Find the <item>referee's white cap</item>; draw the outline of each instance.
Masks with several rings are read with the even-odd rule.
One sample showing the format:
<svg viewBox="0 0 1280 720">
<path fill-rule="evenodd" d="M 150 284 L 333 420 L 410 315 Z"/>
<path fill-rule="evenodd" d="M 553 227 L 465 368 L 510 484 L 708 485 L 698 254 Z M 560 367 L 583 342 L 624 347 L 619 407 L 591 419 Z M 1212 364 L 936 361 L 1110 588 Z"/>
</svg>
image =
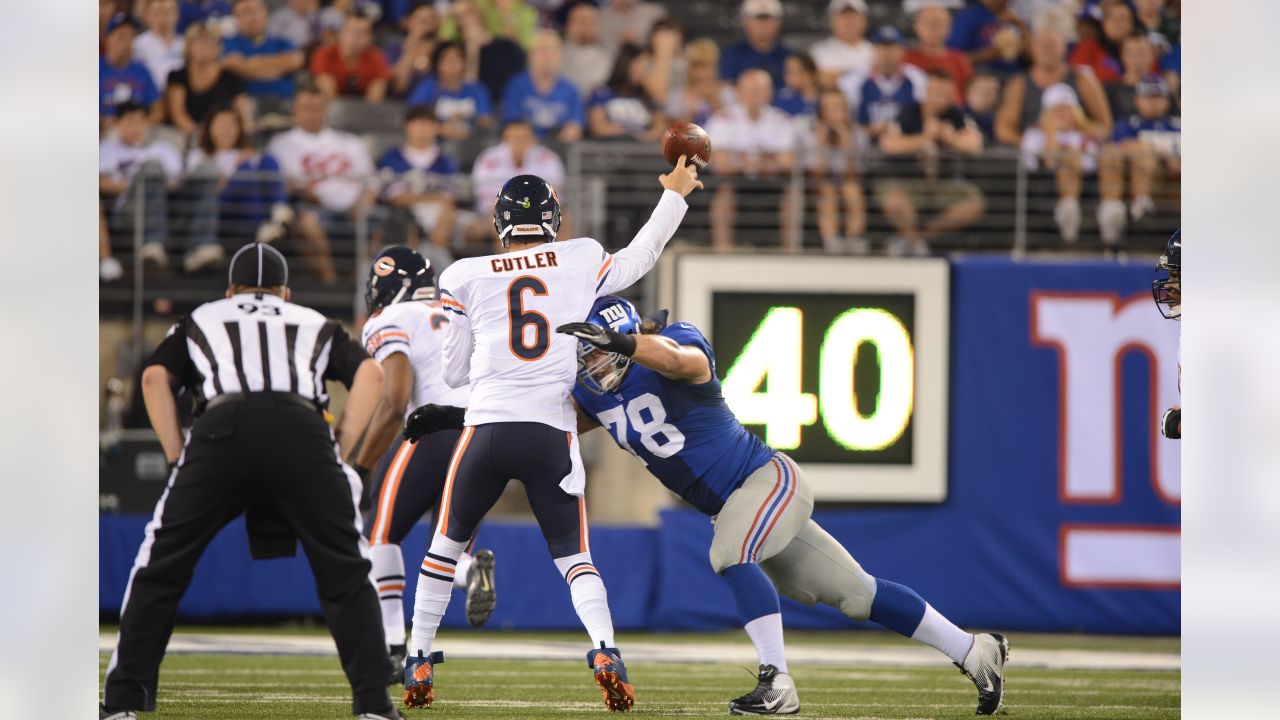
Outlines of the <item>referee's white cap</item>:
<svg viewBox="0 0 1280 720">
<path fill-rule="evenodd" d="M 288 267 L 284 256 L 272 246 L 261 243 L 249 243 L 240 248 L 231 258 L 228 276 L 230 286 L 257 287 L 269 287 L 286 286 L 288 282 Z"/>
</svg>

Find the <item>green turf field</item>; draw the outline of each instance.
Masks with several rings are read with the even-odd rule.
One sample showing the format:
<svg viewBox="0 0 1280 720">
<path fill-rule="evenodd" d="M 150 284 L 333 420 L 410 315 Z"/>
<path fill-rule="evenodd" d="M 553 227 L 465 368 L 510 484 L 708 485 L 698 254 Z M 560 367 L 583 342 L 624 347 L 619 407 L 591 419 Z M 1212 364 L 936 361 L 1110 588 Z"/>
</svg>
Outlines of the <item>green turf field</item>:
<svg viewBox="0 0 1280 720">
<path fill-rule="evenodd" d="M 250 654 L 171 654 L 163 664 L 157 718 L 317 719 L 349 717 L 350 694 L 335 657 L 289 656 Z M 1014 654 L 1009 668 L 1004 715 L 1013 718 L 1089 718 L 1120 719 L 1179 718 L 1180 672 L 1167 670 L 1075 670 L 1017 666 L 1018 647 L 1080 649 L 1099 646 L 1127 651 L 1177 653 L 1177 640 L 1098 639 L 1064 638 L 1056 644 L 1052 636 L 1011 636 Z M 606 713 L 584 661 L 452 659 L 438 667 L 436 705 L 430 710 L 405 711 L 410 718 L 514 718 L 536 720 Z M 791 669 L 801 693 L 801 716 L 819 718 L 972 718 L 975 688 L 953 668 L 815 664 L 796 662 Z M 726 701 L 753 688 L 754 679 L 743 663 L 675 663 L 638 661 L 627 665 L 637 693 L 636 716 L 706 718 L 726 716 Z M 900 641 L 876 633 L 796 634 L 793 655 L 802 656 L 804 647 L 836 641 L 891 645 Z M 494 633 L 494 643 L 520 643 L 521 634 Z M 672 642 L 696 642 L 700 636 L 673 636 Z M 659 636 L 645 635 L 646 642 L 662 641 Z M 100 670 L 105 671 L 107 655 L 101 655 Z M 706 636 L 722 642 L 730 636 Z M 398 706 L 398 686 L 392 689 Z"/>
</svg>

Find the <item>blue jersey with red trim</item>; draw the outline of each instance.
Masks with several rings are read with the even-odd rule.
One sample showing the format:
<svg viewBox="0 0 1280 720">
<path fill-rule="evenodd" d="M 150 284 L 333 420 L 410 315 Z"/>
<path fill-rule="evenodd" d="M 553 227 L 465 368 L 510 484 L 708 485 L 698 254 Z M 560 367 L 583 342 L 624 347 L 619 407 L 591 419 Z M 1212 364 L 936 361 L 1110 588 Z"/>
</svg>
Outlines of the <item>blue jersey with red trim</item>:
<svg viewBox="0 0 1280 720">
<path fill-rule="evenodd" d="M 633 363 L 617 391 L 599 396 L 577 383 L 572 394 L 579 408 L 610 433 L 618 444 L 638 457 L 661 483 L 707 515 L 717 515 L 727 498 L 750 474 L 770 461 L 775 452 L 743 427 L 726 404 L 715 371 L 715 356 L 710 344 L 697 328 L 687 323 L 673 323 L 658 333 L 680 344 L 697 348 L 708 357 L 713 377 L 708 382 L 697 384 L 669 379 L 654 371 Z"/>
</svg>

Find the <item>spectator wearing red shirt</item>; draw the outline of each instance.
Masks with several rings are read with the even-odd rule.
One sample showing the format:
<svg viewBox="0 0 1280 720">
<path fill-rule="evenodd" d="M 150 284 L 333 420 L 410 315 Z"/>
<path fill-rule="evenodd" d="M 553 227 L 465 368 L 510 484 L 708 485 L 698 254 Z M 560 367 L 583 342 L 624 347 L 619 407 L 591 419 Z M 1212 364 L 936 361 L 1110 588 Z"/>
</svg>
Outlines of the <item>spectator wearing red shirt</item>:
<svg viewBox="0 0 1280 720">
<path fill-rule="evenodd" d="M 905 53 L 904 63 L 918 67 L 926 73 L 936 71 L 945 73 L 952 79 L 956 94 L 956 103 L 963 104 L 965 91 L 974 72 L 972 63 L 963 52 L 949 48 L 945 44 L 951 30 L 951 16 L 949 8 L 939 5 L 930 5 L 919 9 L 912 22 L 918 45 Z"/>
<path fill-rule="evenodd" d="M 318 87 L 327 97 L 346 96 L 362 97 L 369 102 L 379 102 L 385 98 L 391 73 L 390 66 L 384 53 L 372 44 L 373 36 L 373 20 L 360 13 L 350 13 L 344 20 L 335 43 L 319 48 L 311 59 L 310 70 Z"/>
<path fill-rule="evenodd" d="M 1105 84 L 1119 82 L 1123 73 L 1120 57 L 1120 48 L 1125 38 L 1134 33 L 1134 17 L 1131 9 L 1125 0 L 1103 0 L 1098 5 L 1098 11 L 1101 15 L 1100 27 L 1101 31 L 1097 38 L 1085 38 L 1079 42 L 1069 56 L 1069 63 L 1073 66 L 1091 69 L 1098 80 Z"/>
</svg>

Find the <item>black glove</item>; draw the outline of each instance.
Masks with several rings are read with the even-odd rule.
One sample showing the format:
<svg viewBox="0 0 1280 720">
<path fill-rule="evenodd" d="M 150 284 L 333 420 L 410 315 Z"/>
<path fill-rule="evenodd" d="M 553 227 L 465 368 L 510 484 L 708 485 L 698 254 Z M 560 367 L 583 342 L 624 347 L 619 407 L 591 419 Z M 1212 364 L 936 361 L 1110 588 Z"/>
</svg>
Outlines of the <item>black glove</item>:
<svg viewBox="0 0 1280 720">
<path fill-rule="evenodd" d="M 422 436 L 443 430 L 452 429 L 461 430 L 464 426 L 465 408 L 428 404 L 414 410 L 406 421 L 402 437 L 412 443 L 416 443 Z"/>
<path fill-rule="evenodd" d="M 582 322 L 564 324 L 556 328 L 557 332 L 573 336 L 608 351 L 620 353 L 629 357 L 633 355 L 636 349 L 636 340 L 634 336 L 606 329 L 593 323 Z"/>
<path fill-rule="evenodd" d="M 1172 439 L 1181 439 L 1181 433 L 1180 427 L 1181 421 L 1181 409 L 1176 407 L 1166 410 L 1161 419 L 1160 428 L 1161 433 L 1165 438 Z"/>
</svg>

